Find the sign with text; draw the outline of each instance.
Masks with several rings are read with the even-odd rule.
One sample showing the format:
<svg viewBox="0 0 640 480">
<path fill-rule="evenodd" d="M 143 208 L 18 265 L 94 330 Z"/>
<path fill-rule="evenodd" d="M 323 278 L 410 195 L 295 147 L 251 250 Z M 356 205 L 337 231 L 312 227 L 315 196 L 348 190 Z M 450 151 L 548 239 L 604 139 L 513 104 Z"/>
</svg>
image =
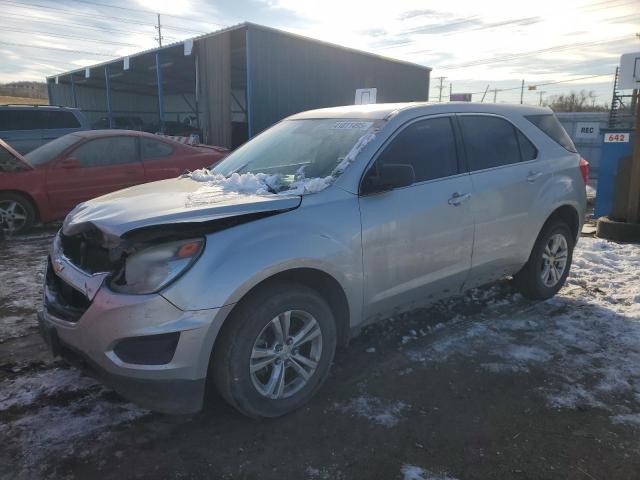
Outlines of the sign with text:
<svg viewBox="0 0 640 480">
<path fill-rule="evenodd" d="M 582 139 L 595 139 L 599 137 L 600 131 L 600 126 L 599 122 L 577 122 L 575 129 L 575 137 Z"/>
<path fill-rule="evenodd" d="M 607 143 L 628 143 L 629 141 L 629 133 L 606 133 L 604 137 L 604 142 Z"/>
</svg>

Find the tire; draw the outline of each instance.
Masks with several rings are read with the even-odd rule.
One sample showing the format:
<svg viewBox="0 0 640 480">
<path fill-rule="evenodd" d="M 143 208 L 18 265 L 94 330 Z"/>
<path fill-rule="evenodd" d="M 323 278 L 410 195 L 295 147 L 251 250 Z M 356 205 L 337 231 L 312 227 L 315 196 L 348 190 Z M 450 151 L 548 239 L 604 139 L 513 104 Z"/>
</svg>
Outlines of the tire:
<svg viewBox="0 0 640 480">
<path fill-rule="evenodd" d="M 326 301 L 314 290 L 302 285 L 289 283 L 277 283 L 262 288 L 240 303 L 233 312 L 214 348 L 209 371 L 221 396 L 231 405 L 246 416 L 257 418 L 282 416 L 299 408 L 312 398 L 327 377 L 335 353 L 337 336 L 335 319 Z M 290 312 L 290 341 L 300 333 L 302 339 L 315 334 L 312 339 L 305 342 L 287 344 L 278 334 L 278 324 L 282 329 L 285 312 Z M 300 356 L 310 360 L 311 364 L 303 363 Z M 307 380 L 300 373 L 300 367 L 306 372 Z M 270 362 L 264 368 L 260 368 L 261 362 Z M 283 377 L 284 384 L 273 381 Z M 310 329 L 307 335 L 302 330 L 306 328 Z M 311 367 L 315 359 L 315 370 Z M 284 371 L 284 377 L 278 374 Z"/>
<path fill-rule="evenodd" d="M 26 231 L 31 228 L 36 218 L 35 208 L 30 200 L 20 194 L 8 193 L 0 193 L 0 229 L 14 233 L 21 233 Z"/>
<path fill-rule="evenodd" d="M 528 261 L 525 265 L 514 277 L 514 283 L 517 290 L 528 299 L 537 300 L 545 300 L 554 296 L 564 284 L 569 273 L 571 265 L 574 246 L 574 237 L 566 223 L 558 219 L 547 223 L 539 234 Z M 559 239 L 560 237 L 565 241 L 564 249 L 559 247 L 556 253 L 558 257 L 553 263 L 556 267 L 554 272 L 546 270 L 545 249 L 550 243 L 552 239 Z M 565 262 L 561 274 L 558 272 L 562 257 L 561 250 L 566 250 Z M 545 276 L 549 283 L 543 280 Z M 552 259 L 556 257 L 552 255 Z"/>
</svg>

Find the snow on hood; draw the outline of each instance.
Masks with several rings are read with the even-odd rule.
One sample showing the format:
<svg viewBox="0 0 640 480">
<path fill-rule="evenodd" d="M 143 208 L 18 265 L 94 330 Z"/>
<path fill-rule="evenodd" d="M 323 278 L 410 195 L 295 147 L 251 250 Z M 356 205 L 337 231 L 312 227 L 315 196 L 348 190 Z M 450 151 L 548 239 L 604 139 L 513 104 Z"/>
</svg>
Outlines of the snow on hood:
<svg viewBox="0 0 640 480">
<path fill-rule="evenodd" d="M 356 158 L 363 148 L 375 138 L 375 132 L 370 132 L 360 137 L 356 143 L 335 168 L 329 176 L 308 178 L 304 177 L 304 168 L 299 169 L 293 182 L 288 183 L 284 181 L 284 176 L 280 174 L 251 173 L 251 172 L 240 174 L 234 173 L 229 176 L 214 173 L 206 169 L 199 169 L 186 175 L 191 179 L 206 184 L 191 196 L 192 201 L 196 204 L 204 198 L 209 198 L 217 192 L 228 192 L 247 193 L 261 195 L 303 195 L 320 192 L 330 186 L 339 175 L 343 173 Z"/>
<path fill-rule="evenodd" d="M 207 196 L 194 195 L 202 185 L 185 178 L 176 178 L 135 186 L 96 198 L 78 205 L 66 218 L 63 225 L 63 232 L 67 235 L 73 235 L 93 227 L 98 228 L 107 238 L 117 243 L 120 236 L 129 231 L 149 226 L 167 224 L 203 222 L 244 215 L 291 210 L 298 207 L 302 197 L 294 195 L 261 195 L 218 189 Z"/>
</svg>

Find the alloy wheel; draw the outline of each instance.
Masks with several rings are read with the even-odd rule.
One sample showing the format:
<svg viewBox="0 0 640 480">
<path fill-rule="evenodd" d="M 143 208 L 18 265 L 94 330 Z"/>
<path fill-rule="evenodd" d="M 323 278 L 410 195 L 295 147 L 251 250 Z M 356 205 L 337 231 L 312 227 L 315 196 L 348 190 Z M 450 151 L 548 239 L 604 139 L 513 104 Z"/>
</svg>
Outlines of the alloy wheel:
<svg viewBox="0 0 640 480">
<path fill-rule="evenodd" d="M 567 241 L 564 235 L 560 233 L 556 233 L 550 237 L 542 254 L 542 261 L 540 277 L 544 285 L 550 288 L 555 286 L 561 279 L 566 269 L 569 251 Z"/>
<path fill-rule="evenodd" d="M 256 339 L 252 348 L 249 368 L 253 384 L 260 395 L 272 399 L 282 399 L 290 397 L 302 389 L 309 381 L 317 369 L 322 353 L 322 342 L 323 338 L 319 323 L 312 315 L 307 312 L 299 310 L 288 310 L 273 318 L 262 330 Z"/>
<path fill-rule="evenodd" d="M 22 229 L 27 223 L 28 215 L 24 206 L 15 200 L 0 200 L 0 228 L 9 231 L 17 231 Z"/>
</svg>

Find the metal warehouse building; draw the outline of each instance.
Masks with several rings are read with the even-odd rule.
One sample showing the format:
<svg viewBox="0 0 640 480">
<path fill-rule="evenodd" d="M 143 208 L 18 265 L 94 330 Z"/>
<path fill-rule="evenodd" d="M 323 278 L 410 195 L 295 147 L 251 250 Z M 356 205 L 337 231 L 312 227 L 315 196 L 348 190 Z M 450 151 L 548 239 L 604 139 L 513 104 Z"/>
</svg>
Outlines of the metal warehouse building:
<svg viewBox="0 0 640 480">
<path fill-rule="evenodd" d="M 430 68 L 424 67 L 326 43 L 251 23 L 244 23 L 224 30 L 47 78 L 50 104 L 77 107 L 86 112 L 92 122 L 105 118 L 113 127 L 118 116 L 135 116 L 147 123 L 157 123 L 159 131 L 169 122 L 189 123 L 202 131 L 204 143 L 234 147 L 290 114 L 314 108 L 354 104 L 357 89 L 376 88 L 377 102 L 425 101 L 428 97 Z"/>
</svg>

